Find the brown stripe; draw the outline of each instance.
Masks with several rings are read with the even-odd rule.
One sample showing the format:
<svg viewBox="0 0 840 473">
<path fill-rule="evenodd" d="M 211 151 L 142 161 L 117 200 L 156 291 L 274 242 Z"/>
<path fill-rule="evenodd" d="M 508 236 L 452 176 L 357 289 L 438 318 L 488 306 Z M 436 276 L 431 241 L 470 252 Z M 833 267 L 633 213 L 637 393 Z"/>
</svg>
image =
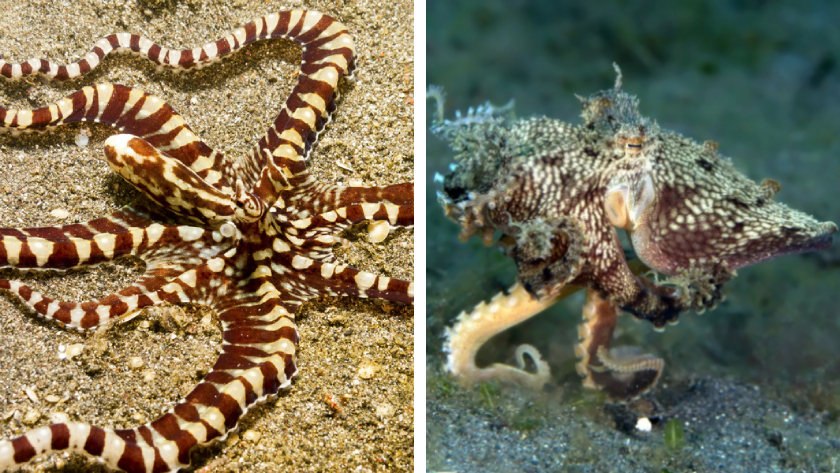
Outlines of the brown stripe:
<svg viewBox="0 0 840 473">
<path fill-rule="evenodd" d="M 101 456 L 104 446 L 106 434 L 104 430 L 95 426 L 91 426 L 91 429 L 83 448 L 88 453 L 95 456 Z"/>
<path fill-rule="evenodd" d="M 228 344 L 222 346 L 223 352 L 238 356 L 259 357 L 266 358 L 271 355 L 263 350 L 253 347 L 233 345 L 226 345 Z M 276 321 L 261 321 L 262 323 L 267 324 L 272 324 Z"/>
<path fill-rule="evenodd" d="M 207 432 L 207 436 L 206 440 L 209 441 L 213 439 L 217 438 L 223 435 L 223 433 L 219 431 L 210 425 L 207 421 L 201 420 L 200 424 L 201 423 L 204 427 Z"/>
<path fill-rule="evenodd" d="M 254 362 L 242 357 L 228 353 L 221 353 L 213 367 L 216 370 L 225 370 L 248 369 L 257 365 Z"/>
<path fill-rule="evenodd" d="M 277 25 L 275 27 L 274 31 L 270 32 L 272 36 L 286 36 L 288 32 L 289 26 L 289 22 L 291 18 L 291 12 L 282 12 L 279 16 Z"/>
<path fill-rule="evenodd" d="M 254 41 L 257 35 L 257 28 L 255 22 L 250 22 L 244 26 L 246 34 L 246 38 L 244 44 L 249 44 Z"/>
<path fill-rule="evenodd" d="M 303 27 L 306 18 L 306 14 L 299 16 L 298 22 L 294 25 L 289 25 L 290 27 L 286 34 L 291 37 L 297 42 Z"/>
<path fill-rule="evenodd" d="M 91 310 L 86 310 L 85 314 L 79 322 L 79 326 L 82 328 L 89 328 L 94 327 L 98 325 L 100 321 L 100 316 L 95 312 Z"/>
<path fill-rule="evenodd" d="M 283 327 L 277 330 L 269 331 L 242 327 L 237 329 L 227 329 L 223 336 L 224 341 L 234 344 L 243 344 L 270 343 L 278 340 L 282 338 L 289 338 L 284 333 L 285 329 L 291 329 L 291 327 Z"/>
<path fill-rule="evenodd" d="M 164 104 L 162 107 L 144 119 L 137 121 L 137 128 L 136 128 L 138 135 L 147 138 L 151 135 L 155 134 L 172 116 L 175 112 L 168 104 Z"/>
<path fill-rule="evenodd" d="M 120 224 L 111 220 L 106 218 L 101 218 L 103 219 L 98 219 L 88 222 L 88 226 L 92 228 L 96 233 L 96 234 L 109 233 L 115 234 L 120 233 L 127 231 L 127 228 Z"/>
<path fill-rule="evenodd" d="M 28 461 L 36 455 L 36 451 L 29 441 L 27 437 L 21 436 L 11 441 L 14 452 L 14 459 L 16 463 L 23 463 Z"/>
<path fill-rule="evenodd" d="M 141 36 L 133 34 L 130 37 L 129 42 L 129 46 L 133 51 L 138 52 L 140 51 L 139 41 Z"/>
<path fill-rule="evenodd" d="M 27 62 L 22 64 L 21 65 L 21 70 L 23 77 L 32 73 L 32 68 L 31 63 Z"/>
<path fill-rule="evenodd" d="M 212 383 L 222 385 L 226 384 L 232 381 L 236 377 L 229 373 L 216 369 L 215 364 L 213 369 L 204 379 L 205 382 Z"/>
<path fill-rule="evenodd" d="M 70 434 L 69 427 L 65 424 L 61 423 L 59 424 L 54 424 L 49 426 L 51 433 L 51 450 L 63 450 L 69 448 Z"/>
<path fill-rule="evenodd" d="M 83 75 L 87 73 L 92 69 L 90 63 L 85 59 L 82 60 L 78 62 L 79 68 L 79 76 Z"/>
<path fill-rule="evenodd" d="M 156 447 L 155 452 L 155 456 L 152 473 L 167 473 L 171 471 L 171 469 L 167 463 L 163 459 L 160 454 L 159 450 Z"/>
<path fill-rule="evenodd" d="M 240 377 L 239 380 L 242 384 L 245 390 L 245 397 L 244 402 L 246 406 L 252 405 L 256 401 L 258 397 L 256 393 L 252 384 L 242 377 Z"/>
<path fill-rule="evenodd" d="M 113 91 L 105 108 L 101 113 L 99 117 L 100 122 L 111 124 L 115 123 L 122 115 L 124 108 L 124 104 L 128 101 L 130 90 L 126 87 L 113 87 Z"/>
<path fill-rule="evenodd" d="M 287 380 L 291 379 L 297 371 L 297 369 L 294 360 L 292 359 L 292 355 L 287 355 L 285 358 L 286 363 L 284 372 Z"/>
<path fill-rule="evenodd" d="M 154 429 L 167 440 L 174 440 L 181 431 L 180 427 L 178 425 L 177 419 L 175 415 L 171 413 L 167 413 L 158 419 L 152 422 L 149 426 Z"/>
<path fill-rule="evenodd" d="M 195 64 L 192 50 L 186 50 L 181 52 L 178 65 L 184 68 L 192 68 Z"/>
<path fill-rule="evenodd" d="M 9 63 L 5 63 L 0 70 L 0 74 L 1 74 L 6 77 L 11 78 L 12 74 L 12 65 Z"/>
<path fill-rule="evenodd" d="M 217 55 L 215 56 L 219 57 L 223 56 L 229 53 L 231 49 L 229 42 L 225 39 L 221 39 L 216 41 Z"/>
<path fill-rule="evenodd" d="M 268 395 L 275 394 L 279 391 L 280 383 L 278 379 L 278 373 L 277 368 L 272 362 L 268 362 L 261 364 L 260 368 L 263 378 L 263 395 Z"/>
<path fill-rule="evenodd" d="M 146 473 L 146 468 L 141 447 L 135 445 L 127 444 L 117 464 L 118 467 L 129 473 Z"/>
<path fill-rule="evenodd" d="M 215 386 L 206 382 L 203 382 L 194 388 L 191 393 L 186 396 L 185 400 L 191 403 L 208 406 L 212 404 L 219 392 Z"/>
<path fill-rule="evenodd" d="M 183 464 L 190 464 L 190 450 L 198 443 L 195 437 L 189 431 L 181 431 L 175 440 L 175 442 L 179 450 L 178 461 Z"/>
<path fill-rule="evenodd" d="M 174 409 L 174 413 L 179 417 L 184 420 L 190 422 L 198 422 L 201 420 L 198 411 L 195 406 L 189 403 L 181 403 L 176 405 Z"/>
<path fill-rule="evenodd" d="M 69 115 L 60 117 L 60 121 L 71 123 L 80 121 L 84 116 L 87 99 L 84 91 L 90 87 L 86 87 L 71 94 L 66 98 L 72 101 L 71 111 Z"/>
<path fill-rule="evenodd" d="M 298 36 L 295 40 L 305 43 L 310 43 L 314 40 L 332 24 L 334 20 L 328 16 L 322 15 L 318 23 L 315 24 L 310 30 L 303 34 Z M 308 15 L 312 13 L 307 13 Z"/>
<path fill-rule="evenodd" d="M 85 111 L 84 118 L 88 121 L 92 121 L 96 120 L 99 116 L 99 103 L 98 88 L 93 86 L 92 94 L 92 98 L 90 107 Z"/>
<path fill-rule="evenodd" d="M 40 128 L 50 124 L 54 118 L 49 108 L 43 107 L 33 111 L 32 124 L 29 128 Z"/>
<path fill-rule="evenodd" d="M 158 64 L 161 64 L 160 54 L 162 50 L 161 46 L 157 45 L 158 44 L 153 44 L 150 48 L 148 53 L 148 57 L 154 62 Z"/>
<path fill-rule="evenodd" d="M 147 445 L 154 445 L 153 439 L 153 435 L 151 431 L 148 426 L 144 425 L 137 428 L 138 432 Z"/>
<path fill-rule="evenodd" d="M 215 407 L 220 411 L 225 418 L 225 427 L 229 430 L 233 428 L 242 414 L 242 410 L 237 400 L 236 400 L 231 396 L 225 393 L 221 393 L 218 397 L 215 403 Z"/>
</svg>

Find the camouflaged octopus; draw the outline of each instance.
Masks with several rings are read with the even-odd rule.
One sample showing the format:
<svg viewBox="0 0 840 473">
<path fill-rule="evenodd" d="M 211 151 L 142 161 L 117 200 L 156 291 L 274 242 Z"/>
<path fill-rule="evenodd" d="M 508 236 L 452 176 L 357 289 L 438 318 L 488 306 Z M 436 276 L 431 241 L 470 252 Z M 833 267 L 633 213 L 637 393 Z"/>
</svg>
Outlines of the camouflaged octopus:
<svg viewBox="0 0 840 473">
<path fill-rule="evenodd" d="M 772 200 L 780 185 L 769 178 L 757 185 L 736 170 L 711 141 L 701 144 L 659 126 L 638 112 L 638 99 L 622 91 L 619 68 L 615 87 L 583 99 L 582 126 L 547 118 L 513 119 L 502 109 L 487 105 L 451 121 L 442 119 L 442 91 L 432 90 L 441 107 L 431 131 L 447 140 L 458 155 L 449 175 L 437 178 L 443 185 L 438 197 L 448 216 L 462 225 L 462 239 L 479 234 L 489 246 L 500 231 L 499 244 L 518 267 L 518 282 L 511 289 L 476 307 L 471 314 L 462 313 L 446 334 L 447 369 L 464 382 L 503 378 L 538 388 L 549 380 L 549 367 L 532 345 L 522 345 L 516 351 L 517 367 L 499 364 L 480 369 L 475 363 L 476 351 L 492 336 L 531 317 L 582 286 L 588 295 L 576 353 L 580 360 L 576 367 L 586 386 L 603 389 L 615 401 L 635 398 L 657 383 L 665 361 L 631 347 L 609 347 L 620 309 L 661 329 L 687 310 L 703 311 L 714 307 L 721 297 L 721 288 L 740 268 L 780 255 L 829 248 L 837 225 L 820 221 Z M 615 228 L 625 229 L 639 261 L 628 262 Z M 656 283 L 641 275 L 648 268 L 667 276 Z M 525 372 L 525 356 L 531 357 L 537 372 Z"/>
</svg>

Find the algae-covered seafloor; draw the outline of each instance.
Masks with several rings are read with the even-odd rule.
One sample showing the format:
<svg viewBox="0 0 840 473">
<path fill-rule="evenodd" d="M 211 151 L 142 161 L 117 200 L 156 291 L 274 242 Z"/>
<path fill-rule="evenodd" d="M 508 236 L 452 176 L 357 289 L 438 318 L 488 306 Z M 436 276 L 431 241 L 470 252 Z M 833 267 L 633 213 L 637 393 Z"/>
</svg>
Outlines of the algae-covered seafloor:
<svg viewBox="0 0 840 473">
<path fill-rule="evenodd" d="M 574 369 L 574 346 L 583 300 L 580 294 L 492 340 L 480 354 L 480 361 L 511 363 L 516 345 L 534 343 L 552 366 L 553 381 L 545 392 L 533 393 L 520 388 L 487 384 L 464 390 L 442 373 L 442 330 L 460 312 L 510 286 L 516 277 L 513 262 L 478 241 L 457 242 L 458 227 L 435 210 L 434 173 L 446 173 L 453 153 L 428 133 L 428 230 L 427 239 L 427 469 L 434 471 L 736 471 L 753 472 L 836 471 L 840 466 L 840 344 L 840 311 L 834 298 L 840 285 L 840 253 L 836 246 L 822 253 L 785 257 L 745 269 L 723 289 L 727 299 L 716 309 L 703 315 L 687 314 L 661 334 L 624 316 L 616 335 L 622 344 L 639 346 L 667 360 L 663 377 L 654 393 L 628 407 L 605 406 L 600 393 L 583 390 Z M 768 176 L 783 184 L 778 200 L 828 221 L 840 221 L 840 203 L 834 194 L 840 170 L 840 61 L 840 36 L 832 19 L 840 17 L 840 6 L 830 1 L 784 2 L 719 1 L 674 3 L 609 1 L 601 2 L 434 2 L 427 6 L 427 82 L 447 89 L 447 115 L 489 101 L 500 106 L 515 98 L 518 116 L 545 115 L 577 123 L 580 105 L 574 94 L 585 96 L 614 85 L 613 61 L 623 69 L 624 90 L 639 97 L 641 113 L 698 141 L 715 140 L 736 167 L 758 182 Z M 650 433 L 635 429 L 639 415 L 654 420 Z"/>
<path fill-rule="evenodd" d="M 342 86 L 338 111 L 311 156 L 315 175 L 326 182 L 383 185 L 413 180 L 413 2 L 362 1 L 353 3 L 250 1 L 95 1 L 0 2 L 0 55 L 12 62 L 38 57 L 65 64 L 82 56 L 101 36 L 120 31 L 139 33 L 169 47 L 190 48 L 216 40 L 252 18 L 276 11 L 303 7 L 331 14 L 349 26 L 359 53 L 355 82 Z M 224 443 L 196 450 L 194 467 L 213 466 L 213 471 L 409 471 L 413 469 L 413 308 L 380 301 L 322 299 L 306 304 L 297 317 L 301 339 L 297 361 L 301 373 L 277 400 L 253 409 L 241 421 L 239 431 Z M 66 331 L 36 319 L 11 297 L 2 295 L 0 307 L 0 438 L 8 438 L 61 416 L 120 429 L 153 420 L 189 392 L 215 361 L 221 340 L 217 321 L 203 318 L 207 312 L 171 309 L 145 312 L 127 324 L 117 325 L 98 337 Z M 217 65 L 184 75 L 156 71 L 150 62 L 130 56 L 112 56 L 88 76 L 69 84 L 44 86 L 38 79 L 2 84 L 0 102 L 6 107 L 33 108 L 52 103 L 80 87 L 108 81 L 141 88 L 170 102 L 209 145 L 228 153 L 244 153 L 262 135 L 295 83 L 301 50 L 285 40 L 253 45 Z M 21 137 L 0 136 L 0 227 L 25 227 L 80 222 L 104 216 L 137 196 L 101 159 L 103 139 L 112 133 L 107 127 L 73 125 L 46 134 Z M 363 231 L 350 233 L 351 247 L 337 251 L 341 259 L 365 270 L 409 280 L 413 278 L 413 232 L 400 229 L 380 244 L 368 243 Z M 26 276 L 27 281 L 50 295 L 72 301 L 95 299 L 127 285 L 139 273 L 135 264 L 117 262 L 89 271 L 58 276 Z M 59 454 L 26 470 L 105 471 L 94 463 L 76 456 L 69 461 Z M 82 344 L 82 354 L 70 360 L 59 358 L 60 350 Z M 90 144 L 79 146 L 74 140 L 84 130 L 91 130 Z M 343 414 L 332 409 L 326 395 L 340 404 Z"/>
</svg>

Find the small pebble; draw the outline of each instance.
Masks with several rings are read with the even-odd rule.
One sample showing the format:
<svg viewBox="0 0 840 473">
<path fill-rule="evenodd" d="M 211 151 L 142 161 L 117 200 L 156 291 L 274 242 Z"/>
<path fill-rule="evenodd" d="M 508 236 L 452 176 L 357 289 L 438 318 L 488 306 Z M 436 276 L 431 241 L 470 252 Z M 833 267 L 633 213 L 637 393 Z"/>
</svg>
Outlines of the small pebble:
<svg viewBox="0 0 840 473">
<path fill-rule="evenodd" d="M 250 442 L 257 442 L 261 439 L 261 434 L 258 432 L 251 430 L 249 430 L 243 434 L 243 438 L 246 440 Z"/>
<path fill-rule="evenodd" d="M 74 344 L 67 347 L 65 354 L 67 359 L 71 359 L 81 354 L 84 348 L 84 344 Z"/>
<path fill-rule="evenodd" d="M 50 403 L 56 403 L 62 399 L 59 396 L 51 394 L 52 395 L 49 395 L 45 396 L 45 400 Z"/>
<path fill-rule="evenodd" d="M 230 447 L 234 445 L 238 442 L 240 438 L 238 434 L 234 432 L 230 434 L 227 438 L 225 442 L 227 447 Z"/>
<path fill-rule="evenodd" d="M 369 360 L 364 360 L 360 365 L 358 371 L 358 376 L 363 379 L 369 379 L 373 377 L 381 368 L 379 365 Z"/>
<path fill-rule="evenodd" d="M 640 417 L 637 421 L 635 427 L 637 431 L 644 432 L 650 432 L 652 428 L 651 421 L 646 417 Z"/>
<path fill-rule="evenodd" d="M 58 208 L 51 211 L 50 215 L 58 219 L 64 219 L 68 217 L 70 213 L 66 210 L 61 208 Z"/>
<path fill-rule="evenodd" d="M 36 404 L 40 402 L 38 397 L 34 389 L 30 388 L 25 388 L 25 392 L 27 396 L 32 402 Z"/>
<path fill-rule="evenodd" d="M 49 415 L 49 419 L 52 424 L 65 423 L 69 422 L 69 415 L 63 412 L 54 412 Z"/>
<path fill-rule="evenodd" d="M 42 414 L 41 412 L 35 409 L 29 409 L 24 415 L 22 421 L 25 425 L 30 425 L 34 424 L 41 418 Z"/>
<path fill-rule="evenodd" d="M 154 380 L 156 376 L 155 371 L 153 370 L 147 370 L 143 372 L 143 378 L 145 382 L 150 382 Z"/>
<path fill-rule="evenodd" d="M 383 419 L 389 418 L 393 416 L 396 411 L 395 407 L 388 403 L 384 403 L 377 405 L 375 409 L 376 415 Z"/>
<path fill-rule="evenodd" d="M 128 363 L 130 368 L 133 369 L 137 369 L 141 368 L 144 364 L 143 358 L 135 356 L 129 358 L 129 362 Z"/>
<path fill-rule="evenodd" d="M 81 130 L 75 137 L 75 142 L 77 146 L 81 147 L 85 147 L 88 145 L 89 141 L 89 135 L 87 131 L 88 130 Z"/>
</svg>

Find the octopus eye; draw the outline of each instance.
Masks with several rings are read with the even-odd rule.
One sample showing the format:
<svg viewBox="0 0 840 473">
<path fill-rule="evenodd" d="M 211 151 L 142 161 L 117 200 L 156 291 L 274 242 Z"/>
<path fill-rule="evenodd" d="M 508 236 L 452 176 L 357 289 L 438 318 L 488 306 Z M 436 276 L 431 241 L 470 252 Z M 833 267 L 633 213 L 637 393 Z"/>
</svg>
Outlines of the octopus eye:
<svg viewBox="0 0 840 473">
<path fill-rule="evenodd" d="M 636 143 L 628 142 L 626 145 L 627 149 L 633 151 L 637 151 L 641 150 L 642 146 L 640 143 Z"/>
</svg>

